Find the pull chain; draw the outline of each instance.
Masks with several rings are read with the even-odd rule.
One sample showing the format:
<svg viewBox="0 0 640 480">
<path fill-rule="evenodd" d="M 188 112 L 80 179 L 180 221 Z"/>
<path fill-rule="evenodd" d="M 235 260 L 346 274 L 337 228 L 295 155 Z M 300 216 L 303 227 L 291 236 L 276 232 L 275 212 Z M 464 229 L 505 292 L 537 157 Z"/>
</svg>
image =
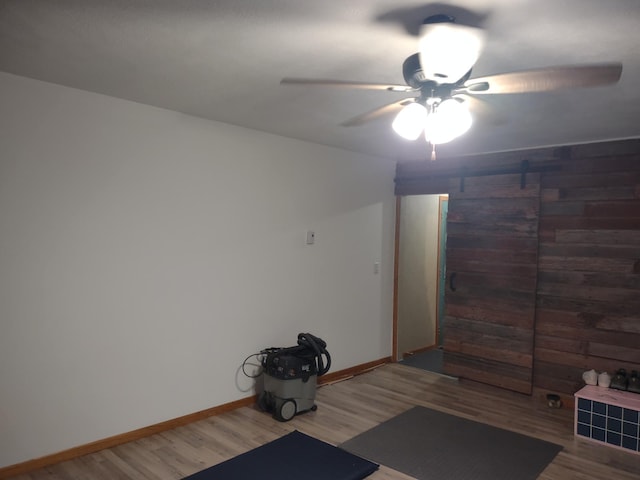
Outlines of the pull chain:
<svg viewBox="0 0 640 480">
<path fill-rule="evenodd" d="M 440 99 L 435 97 L 435 93 L 432 89 L 431 95 L 427 102 L 428 115 L 430 116 L 435 115 L 440 101 Z M 427 139 L 432 147 L 431 155 L 430 159 L 432 162 L 436 160 L 435 144 L 430 141 L 427 132 L 425 132 Z"/>
</svg>

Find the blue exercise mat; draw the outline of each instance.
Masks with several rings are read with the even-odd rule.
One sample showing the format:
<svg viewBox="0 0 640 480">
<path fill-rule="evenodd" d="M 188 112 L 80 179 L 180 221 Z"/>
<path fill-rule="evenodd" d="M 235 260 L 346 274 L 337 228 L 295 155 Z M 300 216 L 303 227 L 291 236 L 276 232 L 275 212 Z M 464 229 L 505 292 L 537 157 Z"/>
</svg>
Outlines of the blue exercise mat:
<svg viewBox="0 0 640 480">
<path fill-rule="evenodd" d="M 379 465 L 300 432 L 294 431 L 278 439 L 187 477 L 183 480 L 361 480 L 378 469 Z"/>
</svg>

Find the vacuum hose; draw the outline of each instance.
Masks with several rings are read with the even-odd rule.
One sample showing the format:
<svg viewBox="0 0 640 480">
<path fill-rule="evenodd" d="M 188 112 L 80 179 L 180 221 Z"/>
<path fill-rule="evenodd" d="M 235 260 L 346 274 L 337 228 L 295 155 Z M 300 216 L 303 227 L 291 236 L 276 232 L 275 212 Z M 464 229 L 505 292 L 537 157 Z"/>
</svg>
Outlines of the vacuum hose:
<svg viewBox="0 0 640 480">
<path fill-rule="evenodd" d="M 326 342 L 319 338 L 309 333 L 300 333 L 298 336 L 298 345 L 306 348 L 315 354 L 315 358 L 317 370 L 317 377 L 323 375 L 329 371 L 331 364 L 331 358 L 329 353 L 326 349 Z M 323 355 L 327 362 L 323 361 Z"/>
</svg>

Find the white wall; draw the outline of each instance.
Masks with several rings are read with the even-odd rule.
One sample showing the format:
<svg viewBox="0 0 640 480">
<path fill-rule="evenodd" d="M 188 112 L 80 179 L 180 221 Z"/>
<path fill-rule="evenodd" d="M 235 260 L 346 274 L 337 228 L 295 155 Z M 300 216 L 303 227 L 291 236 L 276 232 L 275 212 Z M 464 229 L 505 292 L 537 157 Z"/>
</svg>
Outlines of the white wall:
<svg viewBox="0 0 640 480">
<path fill-rule="evenodd" d="M 129 102 L 0 73 L 0 466 L 10 465 L 249 396 L 252 382 L 237 372 L 244 357 L 265 347 L 294 345 L 299 332 L 312 332 L 327 341 L 335 371 L 391 355 L 393 220 L 393 162 L 257 132 Z M 305 230 L 315 229 L 316 245 L 305 246 Z M 375 276 L 373 264 L 381 261 L 381 274 Z"/>
<path fill-rule="evenodd" d="M 398 351 L 399 355 L 426 347 L 433 346 L 436 342 L 437 312 L 438 251 L 439 231 L 439 195 L 416 195 L 402 197 L 401 202 L 400 225 L 398 291 Z"/>
</svg>

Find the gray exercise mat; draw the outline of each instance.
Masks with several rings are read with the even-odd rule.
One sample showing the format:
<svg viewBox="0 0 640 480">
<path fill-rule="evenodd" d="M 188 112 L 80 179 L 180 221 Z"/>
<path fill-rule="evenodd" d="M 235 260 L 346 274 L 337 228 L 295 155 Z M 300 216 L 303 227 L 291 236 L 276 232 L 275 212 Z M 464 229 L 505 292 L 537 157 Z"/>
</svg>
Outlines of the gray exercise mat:
<svg viewBox="0 0 640 480">
<path fill-rule="evenodd" d="M 423 407 L 415 407 L 367 431 L 340 445 L 342 449 L 421 480 L 508 480 L 535 480 L 563 447 L 558 445 L 484 424 Z"/>
</svg>

